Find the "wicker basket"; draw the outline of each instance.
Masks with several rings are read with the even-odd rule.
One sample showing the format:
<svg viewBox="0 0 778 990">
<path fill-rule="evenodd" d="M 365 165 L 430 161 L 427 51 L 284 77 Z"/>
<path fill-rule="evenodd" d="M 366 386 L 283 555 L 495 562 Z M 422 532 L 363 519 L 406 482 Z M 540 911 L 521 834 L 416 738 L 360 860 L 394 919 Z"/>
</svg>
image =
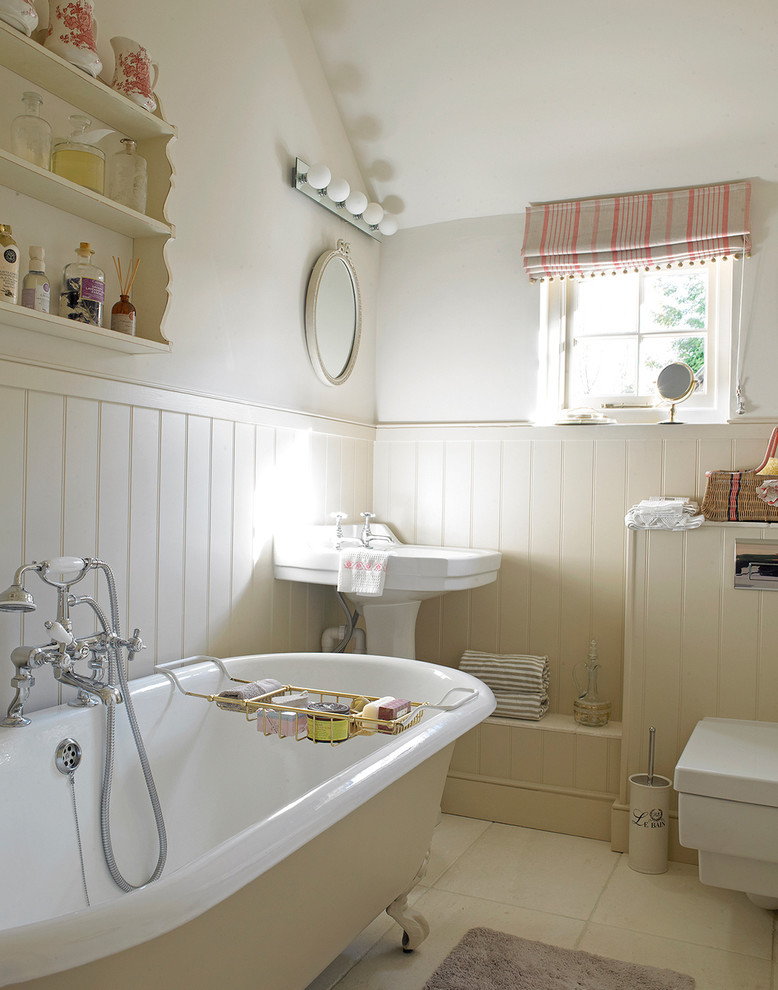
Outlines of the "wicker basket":
<svg viewBox="0 0 778 990">
<path fill-rule="evenodd" d="M 775 456 L 778 445 L 778 426 L 771 435 L 763 462 L 756 469 L 732 472 L 726 471 L 716 471 L 706 472 L 706 488 L 702 504 L 702 512 L 706 519 L 722 522 L 752 521 L 765 522 L 778 522 L 778 506 L 770 506 L 757 496 L 757 489 L 764 479 L 757 477 L 770 458 Z"/>
</svg>

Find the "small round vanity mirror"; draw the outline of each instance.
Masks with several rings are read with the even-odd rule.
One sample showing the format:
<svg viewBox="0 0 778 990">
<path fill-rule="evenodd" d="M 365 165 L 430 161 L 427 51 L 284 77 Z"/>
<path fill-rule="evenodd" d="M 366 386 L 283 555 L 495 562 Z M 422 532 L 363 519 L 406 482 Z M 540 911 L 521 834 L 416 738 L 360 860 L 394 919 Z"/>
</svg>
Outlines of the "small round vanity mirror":
<svg viewBox="0 0 778 990">
<path fill-rule="evenodd" d="M 313 268 L 306 295 L 305 325 L 307 349 L 314 370 L 322 382 L 329 385 L 341 385 L 352 372 L 357 356 L 361 332 L 361 303 L 357 275 L 349 256 L 349 245 L 340 239 L 336 249 L 323 253 Z"/>
<path fill-rule="evenodd" d="M 659 373 L 656 384 L 657 390 L 662 399 L 671 404 L 670 419 L 663 421 L 661 425 L 675 424 L 675 405 L 689 397 L 698 386 L 692 368 L 684 362 L 674 362 L 664 367 Z"/>
</svg>

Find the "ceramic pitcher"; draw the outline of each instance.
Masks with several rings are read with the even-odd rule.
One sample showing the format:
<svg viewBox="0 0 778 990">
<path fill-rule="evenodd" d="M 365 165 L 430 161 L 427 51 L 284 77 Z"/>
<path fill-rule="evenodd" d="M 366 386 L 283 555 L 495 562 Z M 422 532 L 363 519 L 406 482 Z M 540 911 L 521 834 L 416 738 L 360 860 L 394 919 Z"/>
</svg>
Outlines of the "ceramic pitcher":
<svg viewBox="0 0 778 990">
<path fill-rule="evenodd" d="M 115 69 L 111 87 L 122 93 L 138 105 L 152 112 L 156 109 L 157 103 L 153 93 L 158 77 L 158 66 L 154 63 L 145 47 L 129 38 L 118 36 L 110 39 L 115 55 Z"/>
<path fill-rule="evenodd" d="M 29 37 L 38 25 L 38 15 L 32 0 L 0 0 L 0 19 L 23 32 Z"/>
<path fill-rule="evenodd" d="M 44 46 L 96 78 L 103 67 L 97 54 L 95 41 L 97 32 L 97 27 L 93 12 L 93 0 L 49 0 L 49 27 Z"/>
</svg>

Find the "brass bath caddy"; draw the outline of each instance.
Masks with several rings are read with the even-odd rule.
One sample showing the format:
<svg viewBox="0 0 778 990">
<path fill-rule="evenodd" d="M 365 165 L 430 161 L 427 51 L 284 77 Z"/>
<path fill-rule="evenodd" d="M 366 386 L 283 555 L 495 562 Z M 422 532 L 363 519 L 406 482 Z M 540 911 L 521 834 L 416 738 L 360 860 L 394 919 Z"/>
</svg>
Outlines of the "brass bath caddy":
<svg viewBox="0 0 778 990">
<path fill-rule="evenodd" d="M 376 696 L 285 684 L 267 693 L 248 699 L 224 697 L 220 694 L 204 694 L 186 690 L 173 670 L 204 662 L 214 663 L 231 683 L 238 685 L 250 684 L 255 682 L 233 677 L 219 658 L 201 656 L 154 666 L 155 671 L 167 677 L 183 695 L 203 699 L 226 711 L 243 712 L 247 721 L 258 721 L 257 729 L 267 736 L 274 735 L 299 741 L 305 739 L 336 745 L 357 735 L 396 735 L 418 724 L 428 709 L 447 711 L 457 708 L 477 695 L 477 691 L 471 688 L 455 687 L 449 690 L 437 705 L 426 702 L 410 702 L 410 711 L 395 719 L 370 718 L 353 709 L 358 702 L 374 702 L 380 699 Z M 350 711 L 342 714 L 293 706 L 280 700 L 284 695 L 307 692 L 309 704 L 333 704 L 345 706 Z M 465 696 L 452 704 L 445 704 L 447 698 L 455 692 L 463 692 Z"/>
</svg>

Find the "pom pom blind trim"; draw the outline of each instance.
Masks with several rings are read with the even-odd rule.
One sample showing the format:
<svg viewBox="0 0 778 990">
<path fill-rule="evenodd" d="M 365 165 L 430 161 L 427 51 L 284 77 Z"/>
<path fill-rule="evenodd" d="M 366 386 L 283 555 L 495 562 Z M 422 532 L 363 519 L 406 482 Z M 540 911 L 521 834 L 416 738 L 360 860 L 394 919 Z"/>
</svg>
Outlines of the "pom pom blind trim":
<svg viewBox="0 0 778 990">
<path fill-rule="evenodd" d="M 678 190 L 658 191 L 614 197 L 530 205 L 526 209 L 525 233 L 522 254 L 524 267 L 532 282 L 547 278 L 585 276 L 600 273 L 662 268 L 748 253 L 750 249 L 750 182 L 741 182 Z"/>
</svg>

